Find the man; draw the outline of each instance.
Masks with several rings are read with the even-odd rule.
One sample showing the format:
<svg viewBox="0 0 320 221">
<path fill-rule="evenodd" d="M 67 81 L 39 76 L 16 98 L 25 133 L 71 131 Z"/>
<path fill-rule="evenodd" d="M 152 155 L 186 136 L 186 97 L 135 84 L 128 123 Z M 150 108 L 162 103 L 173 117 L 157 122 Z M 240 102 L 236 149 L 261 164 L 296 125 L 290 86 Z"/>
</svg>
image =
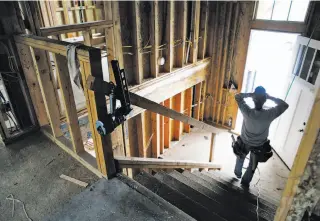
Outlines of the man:
<svg viewBox="0 0 320 221">
<path fill-rule="evenodd" d="M 248 153 L 253 150 L 261 149 L 264 143 L 268 141 L 269 129 L 271 122 L 282 114 L 289 106 L 286 102 L 278 98 L 272 97 L 267 94 L 265 88 L 260 86 L 255 89 L 254 93 L 241 93 L 236 95 L 235 98 L 238 104 L 239 108 L 243 115 L 243 122 L 242 129 L 240 137 L 243 144 Z M 251 181 L 258 164 L 258 160 L 254 153 L 251 152 L 249 165 L 243 177 L 242 176 L 241 184 L 246 187 L 249 187 Z M 234 174 L 240 179 L 242 175 L 242 171 L 243 165 L 245 158 L 237 157 L 235 169 Z M 263 109 L 263 106 L 267 99 L 271 100 L 275 102 L 277 106 L 269 109 Z M 252 110 L 246 103 L 244 99 L 251 96 L 256 107 Z"/>
</svg>

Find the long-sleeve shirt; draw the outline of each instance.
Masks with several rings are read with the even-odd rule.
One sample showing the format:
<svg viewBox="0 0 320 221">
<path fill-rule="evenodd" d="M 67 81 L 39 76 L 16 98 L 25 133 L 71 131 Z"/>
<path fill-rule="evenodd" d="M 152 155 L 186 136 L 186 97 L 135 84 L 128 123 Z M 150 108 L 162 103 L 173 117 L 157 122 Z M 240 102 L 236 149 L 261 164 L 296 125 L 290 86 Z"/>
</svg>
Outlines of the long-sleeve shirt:
<svg viewBox="0 0 320 221">
<path fill-rule="evenodd" d="M 274 107 L 269 109 L 264 109 L 258 110 L 250 108 L 245 101 L 244 98 L 248 97 L 252 94 L 241 93 L 234 96 L 238 104 L 239 108 L 243 115 L 243 123 L 241 133 L 241 138 L 244 143 L 248 145 L 253 147 L 257 147 L 263 145 L 267 140 L 269 133 L 269 129 L 271 122 L 282 114 L 289 106 L 288 104 L 280 99 L 273 98 L 278 105 Z"/>
</svg>

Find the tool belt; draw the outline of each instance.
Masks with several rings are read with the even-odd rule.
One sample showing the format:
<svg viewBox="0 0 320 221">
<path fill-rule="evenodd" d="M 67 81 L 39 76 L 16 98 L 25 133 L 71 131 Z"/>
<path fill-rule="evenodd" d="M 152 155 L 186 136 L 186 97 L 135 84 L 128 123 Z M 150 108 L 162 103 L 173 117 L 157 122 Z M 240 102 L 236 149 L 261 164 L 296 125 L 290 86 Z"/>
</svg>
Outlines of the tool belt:
<svg viewBox="0 0 320 221">
<path fill-rule="evenodd" d="M 238 136 L 236 141 L 233 136 L 232 134 L 233 143 L 232 144 L 233 151 L 236 156 L 243 159 L 244 158 L 246 157 L 249 152 L 250 151 L 256 155 L 257 162 L 265 162 L 270 158 L 273 156 L 272 148 L 270 144 L 270 140 L 268 140 L 263 144 L 262 148 L 260 147 L 254 147 L 250 149 L 251 150 L 246 149 L 245 145 L 241 139 L 240 136 Z"/>
</svg>

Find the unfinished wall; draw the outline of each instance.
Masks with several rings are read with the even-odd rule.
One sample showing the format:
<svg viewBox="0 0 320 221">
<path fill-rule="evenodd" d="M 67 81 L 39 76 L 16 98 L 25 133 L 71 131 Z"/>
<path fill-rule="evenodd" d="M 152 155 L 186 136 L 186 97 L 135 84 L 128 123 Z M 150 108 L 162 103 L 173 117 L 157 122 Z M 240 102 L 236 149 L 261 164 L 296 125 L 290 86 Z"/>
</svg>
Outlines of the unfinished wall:
<svg viewBox="0 0 320 221">
<path fill-rule="evenodd" d="M 212 98 L 206 100 L 205 117 L 208 120 L 224 126 L 234 128 L 236 119 L 237 110 L 237 106 L 234 101 L 234 92 L 229 91 L 234 87 L 238 92 L 241 89 L 249 40 L 254 6 L 254 2 L 210 2 L 209 7 L 210 11 L 209 16 L 210 37 L 209 40 L 212 46 L 208 52 L 212 57 L 212 67 L 208 82 L 207 94 Z"/>
</svg>

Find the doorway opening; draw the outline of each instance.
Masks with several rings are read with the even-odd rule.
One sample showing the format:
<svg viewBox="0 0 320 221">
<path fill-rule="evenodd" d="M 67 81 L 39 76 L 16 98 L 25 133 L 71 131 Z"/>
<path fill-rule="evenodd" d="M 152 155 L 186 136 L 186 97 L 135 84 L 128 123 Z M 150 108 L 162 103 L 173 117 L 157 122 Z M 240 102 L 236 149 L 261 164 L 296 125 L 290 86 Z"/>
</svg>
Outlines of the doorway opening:
<svg viewBox="0 0 320 221">
<path fill-rule="evenodd" d="M 269 95 L 283 99 L 284 100 L 288 86 L 288 78 L 291 74 L 290 69 L 292 61 L 292 57 L 295 56 L 293 50 L 298 34 L 255 30 L 252 30 L 251 33 L 245 70 L 242 91 L 244 93 L 250 93 L 254 91 L 255 87 L 259 86 L 263 86 Z M 240 133 L 243 120 L 243 117 L 240 111 L 238 111 L 235 130 L 238 133 Z M 271 125 L 268 139 L 273 140 L 278 122 L 277 118 Z M 272 101 L 267 101 L 264 106 L 264 108 L 270 108 L 276 106 Z M 251 108 L 254 106 L 252 99 L 248 97 L 247 102 Z"/>
</svg>

